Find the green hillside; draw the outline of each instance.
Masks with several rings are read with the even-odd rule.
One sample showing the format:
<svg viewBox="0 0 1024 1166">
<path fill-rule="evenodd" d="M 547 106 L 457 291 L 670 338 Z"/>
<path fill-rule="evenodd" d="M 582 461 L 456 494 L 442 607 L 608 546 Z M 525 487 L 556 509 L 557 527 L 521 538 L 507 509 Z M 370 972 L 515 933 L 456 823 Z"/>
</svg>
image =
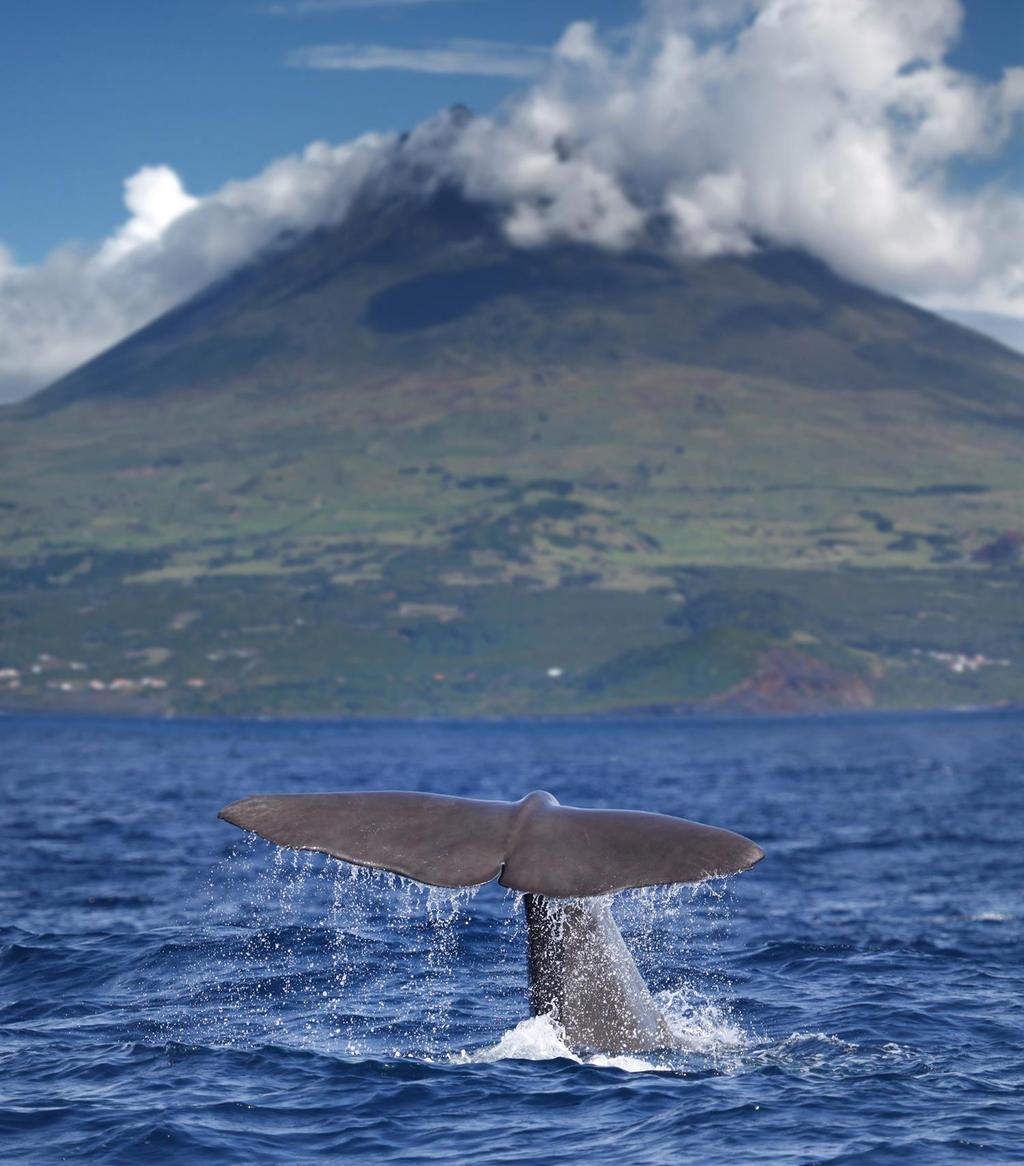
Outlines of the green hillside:
<svg viewBox="0 0 1024 1166">
<path fill-rule="evenodd" d="M 1024 569 L 1024 360 L 969 331 L 841 280 L 806 256 L 785 252 L 673 265 L 654 243 L 625 256 L 570 246 L 517 252 L 505 243 L 488 213 L 448 193 L 420 203 L 369 194 L 341 226 L 289 241 L 20 406 L 0 414 L 3 625 L 0 643 L 0 702 L 7 707 L 330 715 L 471 715 L 713 709 L 763 711 L 990 704 L 1024 699 Z"/>
</svg>

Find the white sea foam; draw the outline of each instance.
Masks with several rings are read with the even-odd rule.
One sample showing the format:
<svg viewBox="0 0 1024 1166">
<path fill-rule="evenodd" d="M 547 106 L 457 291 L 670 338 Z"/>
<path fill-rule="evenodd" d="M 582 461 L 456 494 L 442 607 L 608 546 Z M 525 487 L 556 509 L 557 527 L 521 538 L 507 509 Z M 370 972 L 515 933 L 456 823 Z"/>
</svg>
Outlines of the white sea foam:
<svg viewBox="0 0 1024 1166">
<path fill-rule="evenodd" d="M 955 925 L 967 922 L 998 923 L 1011 922 L 1017 917 L 1008 912 L 989 910 L 968 914 L 948 914 L 929 916 L 927 921 L 934 924 L 943 925 Z"/>
<path fill-rule="evenodd" d="M 749 1037 L 731 1016 L 727 1008 L 717 1002 L 694 998 L 686 989 L 679 988 L 659 993 L 655 997 L 680 1048 L 686 1051 L 715 1057 L 745 1049 L 749 1043 Z"/>
<path fill-rule="evenodd" d="M 462 1051 L 452 1058 L 456 1063 L 489 1063 L 505 1060 L 528 1060 L 535 1061 L 561 1059 L 603 1067 L 611 1067 L 630 1072 L 664 1071 L 672 1067 L 668 1065 L 660 1065 L 636 1056 L 598 1054 L 582 1057 L 572 1051 L 565 1042 L 563 1029 L 550 1015 L 529 1017 L 505 1033 L 496 1045 L 471 1052 Z"/>
<path fill-rule="evenodd" d="M 455 1059 L 469 1063 L 487 1063 L 507 1059 L 530 1060 L 567 1059 L 578 1062 L 582 1060 L 566 1046 L 563 1028 L 549 1015 L 528 1017 L 504 1033 L 496 1045 L 471 1052 L 461 1051 Z"/>
<path fill-rule="evenodd" d="M 678 1048 L 657 1055 L 655 1060 L 637 1056 L 599 1053 L 580 1056 L 567 1045 L 563 1028 L 549 1015 L 530 1017 L 504 1033 L 497 1044 L 471 1052 L 462 1051 L 453 1059 L 460 1063 L 488 1063 L 507 1059 L 530 1060 L 566 1059 L 582 1064 L 617 1068 L 628 1072 L 670 1071 L 678 1068 L 680 1055 L 695 1054 L 717 1058 L 734 1055 L 750 1046 L 749 1038 L 721 1004 L 691 998 L 683 988 L 657 994 L 656 998 L 663 1011 Z"/>
</svg>

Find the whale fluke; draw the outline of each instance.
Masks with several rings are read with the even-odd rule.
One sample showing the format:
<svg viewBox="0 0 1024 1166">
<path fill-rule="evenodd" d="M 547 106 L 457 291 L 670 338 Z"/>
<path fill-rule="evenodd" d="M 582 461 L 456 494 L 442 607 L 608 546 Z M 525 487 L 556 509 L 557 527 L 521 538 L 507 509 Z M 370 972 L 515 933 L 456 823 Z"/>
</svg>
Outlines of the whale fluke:
<svg viewBox="0 0 1024 1166">
<path fill-rule="evenodd" d="M 221 809 L 220 818 L 284 847 L 323 852 L 351 863 L 391 871 L 428 884 L 453 888 L 477 885 L 497 878 L 504 887 L 523 892 L 527 923 L 529 993 L 532 1013 L 551 1015 L 560 1025 L 570 1048 L 611 1052 L 643 1052 L 672 1045 L 673 1035 L 650 993 L 612 917 L 608 895 L 625 888 L 699 881 L 747 870 L 765 856 L 759 845 L 729 831 L 655 813 L 562 807 L 549 792 L 533 792 L 516 804 L 410 792 L 252 796 Z"/>
<path fill-rule="evenodd" d="M 222 808 L 218 817 L 284 847 L 323 852 L 351 863 L 391 871 L 430 885 L 457 887 L 477 885 L 497 878 L 501 885 L 520 892 L 559 898 L 589 897 L 641 886 L 694 882 L 748 870 L 764 856 L 763 850 L 748 839 L 730 831 L 664 815 L 646 812 L 562 807 L 551 794 L 536 791 L 515 804 L 411 792 L 256 795 Z"/>
</svg>

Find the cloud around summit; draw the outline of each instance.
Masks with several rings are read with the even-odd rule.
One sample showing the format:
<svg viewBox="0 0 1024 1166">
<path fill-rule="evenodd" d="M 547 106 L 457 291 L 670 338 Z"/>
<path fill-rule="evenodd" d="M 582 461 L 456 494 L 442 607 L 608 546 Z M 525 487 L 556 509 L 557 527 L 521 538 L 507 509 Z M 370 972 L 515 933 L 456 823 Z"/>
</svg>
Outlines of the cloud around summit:
<svg viewBox="0 0 1024 1166">
<path fill-rule="evenodd" d="M 963 16 L 954 0 L 653 0 L 635 27 L 606 34 L 587 22 L 572 24 L 551 50 L 460 42 L 423 51 L 450 55 L 418 58 L 443 71 L 457 71 L 460 53 L 481 52 L 537 78 L 495 115 L 467 119 L 443 114 L 417 128 L 404 142 L 394 134 L 371 134 L 343 145 L 314 144 L 253 176 L 199 197 L 168 166 L 146 166 L 125 182 L 126 222 L 95 247 L 61 247 L 38 265 L 21 267 L 0 247 L 0 399 L 14 399 L 58 376 L 255 255 L 282 234 L 340 220 L 366 180 L 403 181 L 399 157 L 501 209 L 510 239 L 524 248 L 566 238 L 612 248 L 628 247 L 654 215 L 669 226 L 669 246 L 682 255 L 710 256 L 774 245 L 806 249 L 852 280 L 932 306 L 1024 319 L 1024 193 L 998 184 L 966 189 L 958 178 L 964 162 L 999 158 L 1024 113 L 1024 68 L 990 82 L 953 69 L 948 62 Z M 416 68 L 396 49 L 372 62 L 380 46 L 344 47 L 358 68 Z M 318 46 L 310 46 L 298 64 L 313 64 Z"/>
</svg>

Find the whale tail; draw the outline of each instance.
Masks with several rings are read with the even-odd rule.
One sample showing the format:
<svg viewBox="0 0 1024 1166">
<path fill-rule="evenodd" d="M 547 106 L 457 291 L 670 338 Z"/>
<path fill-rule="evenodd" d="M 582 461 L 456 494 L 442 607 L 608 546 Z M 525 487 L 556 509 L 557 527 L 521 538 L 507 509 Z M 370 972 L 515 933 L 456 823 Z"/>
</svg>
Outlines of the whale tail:
<svg viewBox="0 0 1024 1166">
<path fill-rule="evenodd" d="M 560 898 L 588 897 L 640 886 L 695 882 L 748 870 L 764 856 L 763 850 L 748 839 L 726 830 L 656 813 L 565 807 L 550 794 L 536 791 L 517 803 L 493 802 L 409 791 L 255 796 L 222 808 L 218 817 L 284 847 L 322 852 L 355 864 L 391 871 L 430 885 L 457 887 L 478 885 L 497 878 L 501 885 L 520 892 Z"/>
<path fill-rule="evenodd" d="M 501 885 L 525 893 L 531 1012 L 551 1015 L 562 1027 L 569 1047 L 615 1052 L 640 1052 L 668 1046 L 673 1038 L 621 936 L 604 895 L 630 887 L 700 881 L 749 869 L 764 856 L 760 846 L 729 831 L 655 813 L 563 807 L 549 793 L 535 792 L 515 804 L 410 792 L 255 796 L 225 807 L 218 816 L 281 846 L 322 852 L 352 863 L 391 871 L 427 884 L 449 887 L 473 886 L 497 878 Z"/>
</svg>

